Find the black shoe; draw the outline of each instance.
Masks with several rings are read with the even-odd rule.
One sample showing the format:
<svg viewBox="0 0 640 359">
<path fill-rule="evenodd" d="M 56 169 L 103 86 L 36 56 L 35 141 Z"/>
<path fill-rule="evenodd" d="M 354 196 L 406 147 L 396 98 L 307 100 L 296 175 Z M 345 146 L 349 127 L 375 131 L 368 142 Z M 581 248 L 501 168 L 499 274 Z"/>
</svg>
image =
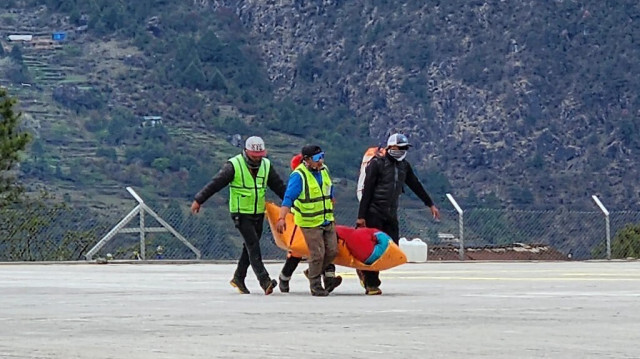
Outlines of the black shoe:
<svg viewBox="0 0 640 359">
<path fill-rule="evenodd" d="M 230 282 L 231 286 L 238 289 L 238 291 L 242 294 L 250 294 L 250 292 L 246 286 L 243 279 L 238 278 L 234 277 Z"/>
<path fill-rule="evenodd" d="M 342 278 L 341 276 L 331 277 L 326 277 L 325 275 L 324 280 L 324 284 L 325 290 L 329 293 L 330 293 L 342 283 Z"/>
<path fill-rule="evenodd" d="M 322 285 L 322 281 L 320 277 L 320 276 L 308 280 L 310 281 L 310 289 L 312 296 L 319 296 L 323 297 L 329 295 L 329 292 L 324 289 Z"/>
<path fill-rule="evenodd" d="M 365 290 L 365 294 L 368 295 L 381 295 L 382 293 L 382 291 L 377 287 L 367 287 Z"/>
<path fill-rule="evenodd" d="M 279 285 L 278 284 L 276 280 L 271 279 L 271 280 L 266 281 L 263 283 L 261 283 L 261 287 L 262 287 L 265 293 L 265 295 L 269 295 L 272 294 L 275 287 Z"/>
<path fill-rule="evenodd" d="M 280 280 L 278 285 L 279 287 L 280 292 L 285 293 L 289 293 L 290 289 L 289 285 L 289 281 Z"/>
<path fill-rule="evenodd" d="M 283 279 L 282 273 L 279 278 L 279 283 L 278 285 L 280 292 L 284 293 L 288 293 L 290 290 L 289 283 L 290 279 Z"/>
<path fill-rule="evenodd" d="M 330 293 L 325 290 L 324 289 L 322 290 L 311 290 L 311 292 L 312 296 L 316 296 L 321 297 L 328 296 L 329 294 Z"/>
</svg>

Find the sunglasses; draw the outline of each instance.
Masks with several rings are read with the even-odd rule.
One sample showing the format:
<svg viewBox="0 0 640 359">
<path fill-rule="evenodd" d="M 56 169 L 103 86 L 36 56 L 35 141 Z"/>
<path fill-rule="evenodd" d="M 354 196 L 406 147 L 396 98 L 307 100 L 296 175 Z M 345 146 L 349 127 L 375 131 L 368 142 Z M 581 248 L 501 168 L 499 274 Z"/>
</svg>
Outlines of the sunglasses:
<svg viewBox="0 0 640 359">
<path fill-rule="evenodd" d="M 321 152 L 319 153 L 312 156 L 311 155 L 311 159 L 315 162 L 317 162 L 323 159 L 324 159 L 325 152 Z"/>
</svg>

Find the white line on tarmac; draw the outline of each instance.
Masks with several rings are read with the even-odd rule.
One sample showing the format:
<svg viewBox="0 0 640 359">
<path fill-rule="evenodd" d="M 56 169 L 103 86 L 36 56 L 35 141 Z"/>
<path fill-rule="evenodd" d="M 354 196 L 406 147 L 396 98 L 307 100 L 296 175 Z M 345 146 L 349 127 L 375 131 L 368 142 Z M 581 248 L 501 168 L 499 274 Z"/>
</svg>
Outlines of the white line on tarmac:
<svg viewBox="0 0 640 359">
<path fill-rule="evenodd" d="M 386 275 L 381 278 L 388 279 L 421 280 L 449 280 L 472 281 L 610 281 L 614 282 L 618 281 L 627 282 L 635 282 L 640 281 L 640 277 L 636 278 L 613 278 L 591 277 L 590 278 L 584 277 L 579 278 L 573 277 L 554 278 L 546 277 L 469 277 L 439 276 L 390 276 Z"/>
<path fill-rule="evenodd" d="M 640 297 L 640 293 L 628 293 L 623 292 L 619 293 L 591 292 L 532 292 L 534 293 L 514 294 L 465 294 L 461 296 L 468 297 L 500 298 L 544 298 L 567 297 L 610 297 L 614 298 L 623 297 Z"/>
</svg>

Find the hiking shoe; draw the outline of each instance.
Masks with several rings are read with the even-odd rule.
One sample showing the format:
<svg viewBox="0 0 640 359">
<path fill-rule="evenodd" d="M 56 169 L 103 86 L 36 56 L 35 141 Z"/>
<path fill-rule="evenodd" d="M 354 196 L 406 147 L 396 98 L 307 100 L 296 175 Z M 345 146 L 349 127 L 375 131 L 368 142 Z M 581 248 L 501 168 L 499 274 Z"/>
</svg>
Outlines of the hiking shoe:
<svg viewBox="0 0 640 359">
<path fill-rule="evenodd" d="M 382 293 L 382 291 L 377 287 L 367 287 L 365 290 L 365 294 L 368 295 L 381 295 Z"/>
<path fill-rule="evenodd" d="M 324 280 L 324 284 L 325 290 L 329 293 L 330 293 L 342 283 L 342 278 L 341 276 L 331 277 L 326 277 L 325 275 Z"/>
<path fill-rule="evenodd" d="M 329 292 L 323 289 L 321 290 L 312 289 L 311 292 L 312 296 L 316 296 L 321 297 L 328 296 L 329 294 Z"/>
<path fill-rule="evenodd" d="M 263 283 L 261 283 L 261 287 L 262 287 L 265 293 L 265 295 L 269 295 L 272 294 L 275 287 L 278 286 L 278 282 L 275 280 L 272 279 L 267 282 Z"/>
<path fill-rule="evenodd" d="M 279 278 L 279 282 L 278 286 L 280 291 L 283 293 L 287 293 L 290 291 L 289 282 L 291 278 L 291 276 L 288 277 L 286 276 L 282 273 L 280 273 Z"/>
<path fill-rule="evenodd" d="M 322 285 L 322 280 L 319 276 L 308 280 L 310 281 L 310 289 L 312 296 L 320 296 L 324 297 L 329 295 L 329 292 L 324 289 Z"/>
<path fill-rule="evenodd" d="M 290 290 L 289 284 L 289 280 L 282 280 L 281 278 L 278 284 L 278 285 L 280 292 L 284 293 L 288 293 Z"/>
<path fill-rule="evenodd" d="M 246 286 L 243 279 L 240 279 L 235 277 L 230 281 L 230 285 L 235 288 L 242 294 L 250 294 L 250 292 Z"/>
<path fill-rule="evenodd" d="M 365 278 L 364 273 L 360 270 L 356 270 L 356 274 L 357 274 L 360 281 L 360 285 L 364 288 L 366 289 L 365 284 Z"/>
</svg>

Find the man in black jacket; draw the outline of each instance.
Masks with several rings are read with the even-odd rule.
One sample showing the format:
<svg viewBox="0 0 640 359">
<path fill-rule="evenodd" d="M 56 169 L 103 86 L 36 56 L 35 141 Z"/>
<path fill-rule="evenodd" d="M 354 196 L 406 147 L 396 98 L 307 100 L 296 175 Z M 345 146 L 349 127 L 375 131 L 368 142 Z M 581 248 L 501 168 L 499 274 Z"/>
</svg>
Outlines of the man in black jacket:
<svg viewBox="0 0 640 359">
<path fill-rule="evenodd" d="M 411 166 L 405 158 L 410 145 L 407 137 L 401 134 L 393 134 L 388 138 L 385 156 L 374 157 L 365 168 L 366 174 L 356 223 L 356 227 L 365 227 L 376 228 L 388 234 L 397 245 L 399 241 L 399 228 L 397 212 L 399 197 L 405 183 L 430 210 L 431 214 L 435 219 L 439 219 L 440 215 L 439 211 L 413 171 Z M 358 271 L 359 277 L 367 295 L 378 295 L 383 293 L 379 288 L 381 283 L 378 272 L 372 271 Z"/>
<path fill-rule="evenodd" d="M 278 282 L 271 279 L 262 261 L 259 241 L 263 231 L 266 188 L 268 187 L 282 199 L 286 189 L 286 185 L 266 157 L 266 151 L 264 142 L 260 137 L 252 136 L 247 139 L 243 153 L 229 159 L 210 182 L 196 195 L 191 207 L 192 214 L 198 213 L 201 205 L 214 194 L 229 185 L 229 211 L 236 227 L 240 232 L 244 240 L 243 249 L 233 278 L 229 283 L 243 294 L 250 293 L 244 282 L 250 264 L 260 284 L 266 295 L 271 294 Z"/>
</svg>

